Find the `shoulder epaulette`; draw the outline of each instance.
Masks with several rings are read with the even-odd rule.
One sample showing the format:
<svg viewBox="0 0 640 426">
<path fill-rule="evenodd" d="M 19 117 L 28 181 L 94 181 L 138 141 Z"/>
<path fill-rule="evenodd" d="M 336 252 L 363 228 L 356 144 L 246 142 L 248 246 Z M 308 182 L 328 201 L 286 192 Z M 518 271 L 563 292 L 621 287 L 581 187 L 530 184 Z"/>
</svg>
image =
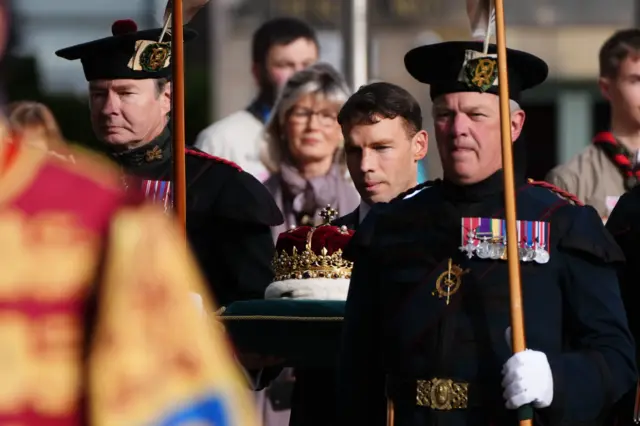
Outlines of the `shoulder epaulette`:
<svg viewBox="0 0 640 426">
<path fill-rule="evenodd" d="M 411 188 L 408 190 L 401 193 L 391 201 L 402 200 L 408 196 L 413 194 L 425 188 L 430 187 L 434 185 L 436 181 L 434 180 L 431 180 L 424 182 L 415 186 L 415 187 Z"/>
<path fill-rule="evenodd" d="M 532 179 L 528 179 L 529 185 L 542 187 L 547 189 L 553 192 L 560 197 L 569 201 L 576 205 L 580 206 L 584 206 L 584 204 L 577 196 L 554 185 L 544 181 L 535 181 Z"/>
<path fill-rule="evenodd" d="M 235 163 L 229 160 L 220 157 L 214 156 L 205 152 L 191 149 L 185 149 L 185 154 L 199 157 L 211 160 L 231 166 L 239 171 L 244 171 L 241 167 Z"/>
</svg>

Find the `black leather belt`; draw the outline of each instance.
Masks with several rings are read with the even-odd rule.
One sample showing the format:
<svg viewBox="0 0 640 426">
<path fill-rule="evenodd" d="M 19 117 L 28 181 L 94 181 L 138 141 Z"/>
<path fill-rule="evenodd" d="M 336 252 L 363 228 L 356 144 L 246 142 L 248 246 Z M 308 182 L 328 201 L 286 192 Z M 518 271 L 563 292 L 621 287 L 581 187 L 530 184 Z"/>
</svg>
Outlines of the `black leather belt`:
<svg viewBox="0 0 640 426">
<path fill-rule="evenodd" d="M 477 385 L 446 378 L 434 378 L 426 380 L 420 379 L 408 379 L 390 375 L 387 375 L 386 384 L 387 397 L 396 403 L 412 403 L 417 406 L 429 408 L 435 410 L 455 410 L 481 406 L 481 390 Z"/>
</svg>

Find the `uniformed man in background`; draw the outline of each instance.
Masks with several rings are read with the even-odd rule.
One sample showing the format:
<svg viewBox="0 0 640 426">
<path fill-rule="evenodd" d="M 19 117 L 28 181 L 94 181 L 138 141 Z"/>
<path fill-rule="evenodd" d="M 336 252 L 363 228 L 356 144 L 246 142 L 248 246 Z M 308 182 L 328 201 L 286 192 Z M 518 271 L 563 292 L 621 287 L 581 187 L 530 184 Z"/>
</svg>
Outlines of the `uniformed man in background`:
<svg viewBox="0 0 640 426">
<path fill-rule="evenodd" d="M 171 48 L 167 34 L 161 41 L 162 28 L 139 31 L 134 21 L 121 19 L 112 25 L 112 36 L 59 50 L 55 53 L 64 59 L 81 61 L 89 87 L 91 118 L 94 132 L 113 159 L 123 167 L 125 171 L 139 179 L 127 181 L 126 185 L 140 185 L 146 196 L 160 204 L 168 211 L 172 211 L 172 143 L 170 119 L 171 105 Z M 187 231 L 189 240 L 209 283 L 218 303 L 224 306 L 235 300 L 263 298 L 265 289 L 274 277 L 270 262 L 275 250 L 269 227 L 283 223 L 281 214 L 270 194 L 259 181 L 233 163 L 196 150 L 186 149 Z M 185 42 L 194 39 L 197 34 L 186 27 L 184 33 Z"/>
</svg>

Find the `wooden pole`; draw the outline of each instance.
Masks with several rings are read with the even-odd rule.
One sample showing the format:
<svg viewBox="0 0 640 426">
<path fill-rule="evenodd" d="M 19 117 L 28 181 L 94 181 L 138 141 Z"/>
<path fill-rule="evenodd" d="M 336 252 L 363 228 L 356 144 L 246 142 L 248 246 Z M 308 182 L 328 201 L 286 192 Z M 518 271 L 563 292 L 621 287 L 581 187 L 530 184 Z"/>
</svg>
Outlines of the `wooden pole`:
<svg viewBox="0 0 640 426">
<path fill-rule="evenodd" d="M 509 93 L 504 10 L 503 0 L 495 0 L 496 18 L 496 39 L 498 62 L 498 70 L 501 132 L 505 203 L 505 211 L 507 227 L 507 254 L 509 274 L 511 327 L 512 333 L 512 349 L 514 354 L 526 350 L 525 332 L 522 305 L 520 263 L 518 249 L 516 218 L 516 208 L 514 170 L 512 147 Z M 532 413 L 531 406 L 523 406 L 519 411 L 520 426 L 532 426 Z"/>
<path fill-rule="evenodd" d="M 387 413 L 386 426 L 395 426 L 395 412 L 394 405 L 393 401 L 389 398 L 387 398 Z"/>
<path fill-rule="evenodd" d="M 186 188 L 185 165 L 185 137 L 184 82 L 184 43 L 183 20 L 183 0 L 173 0 L 172 23 L 172 47 L 173 87 L 173 117 L 172 121 L 173 125 L 172 133 L 173 139 L 173 177 L 174 185 L 173 196 L 176 215 L 181 227 L 186 236 Z"/>
</svg>

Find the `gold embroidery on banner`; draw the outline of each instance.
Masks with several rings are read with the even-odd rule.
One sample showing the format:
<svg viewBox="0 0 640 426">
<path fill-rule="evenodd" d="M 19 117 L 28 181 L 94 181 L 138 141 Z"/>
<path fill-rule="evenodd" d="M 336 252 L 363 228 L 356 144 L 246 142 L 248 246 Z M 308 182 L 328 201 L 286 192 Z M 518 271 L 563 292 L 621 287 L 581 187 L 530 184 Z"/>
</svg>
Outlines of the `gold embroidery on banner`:
<svg viewBox="0 0 640 426">
<path fill-rule="evenodd" d="M 39 322 L 33 335 L 40 338 L 40 351 L 31 348 L 35 356 L 33 360 L 36 365 L 34 371 L 37 382 L 33 388 L 33 406 L 39 411 L 45 413 L 63 413 L 72 411 L 78 402 L 78 391 L 81 384 L 80 373 L 81 325 L 76 317 L 70 315 L 57 314 L 48 316 Z M 46 386 L 41 385 L 46 382 Z"/>
<path fill-rule="evenodd" d="M 50 416 L 64 416 L 76 408 L 79 400 L 80 380 L 80 347 L 77 343 L 79 339 L 67 339 L 72 335 L 79 336 L 79 328 L 68 315 L 65 320 L 61 315 L 59 324 L 65 329 L 60 336 L 49 336 L 53 349 L 46 351 L 38 350 L 38 334 L 47 333 L 48 322 L 31 321 L 26 317 L 18 313 L 0 313 L 0 339 L 3 343 L 0 373 L 3 378 L 3 385 L 0 389 L 0 412 L 16 412 L 29 406 L 40 414 Z M 63 335 L 65 336 L 61 342 L 55 340 Z M 64 342 L 76 341 L 76 344 L 64 344 Z"/>
<path fill-rule="evenodd" d="M 29 349 L 29 332 L 28 323 L 21 315 L 12 313 L 0 313 L 0 339 L 3 343 L 2 352 L 2 362 L 0 362 L 0 373 L 3 383 L 0 387 L 0 412 L 10 412 L 22 407 L 27 400 L 34 384 L 34 372 L 30 367 L 29 358 L 32 356 Z"/>
<path fill-rule="evenodd" d="M 76 295 L 94 274 L 98 259 L 98 238 L 77 222 L 74 216 L 64 213 L 45 213 L 31 218 L 24 214 L 16 211 L 0 212 L 0 233 L 3 241 L 0 247 L 0 297 L 13 296 L 28 296 L 38 299 L 55 299 L 62 296 Z"/>
<path fill-rule="evenodd" d="M 0 375 L 4 382 L 0 389 L 0 412 L 17 412 L 29 408 L 42 415 L 54 417 L 68 415 L 78 407 L 81 384 L 80 358 L 81 354 L 81 325 L 79 319 L 81 305 L 77 304 L 94 277 L 98 258 L 98 237 L 79 224 L 74 215 L 58 212 L 49 212 L 30 217 L 21 211 L 0 211 L 0 233 L 2 240 L 0 247 L 0 301 L 12 307 L 0 311 L 0 339 L 3 343 L 1 350 Z M 28 303 L 33 307 L 33 311 L 22 311 L 21 303 Z"/>
</svg>

